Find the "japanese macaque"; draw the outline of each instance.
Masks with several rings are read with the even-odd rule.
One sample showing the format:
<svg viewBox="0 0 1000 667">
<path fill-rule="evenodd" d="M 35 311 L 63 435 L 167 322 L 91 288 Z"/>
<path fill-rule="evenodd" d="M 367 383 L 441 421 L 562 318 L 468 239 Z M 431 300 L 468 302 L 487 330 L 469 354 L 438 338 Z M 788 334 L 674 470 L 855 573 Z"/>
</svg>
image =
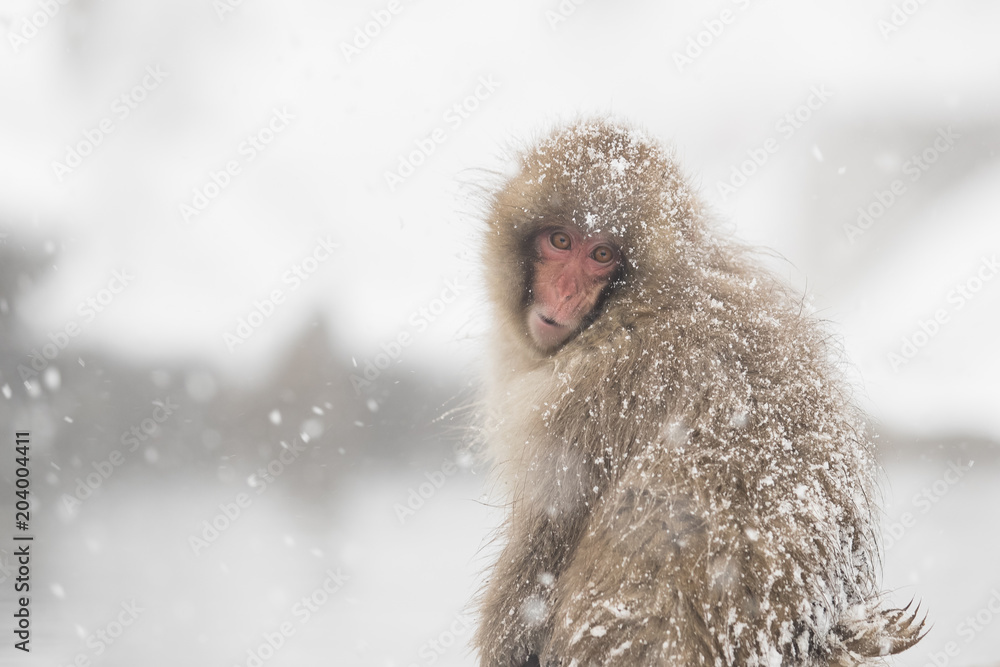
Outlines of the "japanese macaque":
<svg viewBox="0 0 1000 667">
<path fill-rule="evenodd" d="M 485 391 L 483 433 L 507 495 L 502 550 L 479 601 L 481 619 L 474 642 L 484 667 L 630 665 L 861 665 L 908 648 L 922 637 L 916 611 L 885 608 L 877 584 L 879 560 L 873 501 L 877 490 L 873 448 L 838 370 L 837 350 L 796 296 L 756 264 L 749 250 L 713 232 L 705 213 L 668 151 L 639 131 L 604 119 L 565 126 L 519 155 L 519 171 L 491 197 L 484 253 L 486 277 L 495 317 L 490 374 Z"/>
</svg>

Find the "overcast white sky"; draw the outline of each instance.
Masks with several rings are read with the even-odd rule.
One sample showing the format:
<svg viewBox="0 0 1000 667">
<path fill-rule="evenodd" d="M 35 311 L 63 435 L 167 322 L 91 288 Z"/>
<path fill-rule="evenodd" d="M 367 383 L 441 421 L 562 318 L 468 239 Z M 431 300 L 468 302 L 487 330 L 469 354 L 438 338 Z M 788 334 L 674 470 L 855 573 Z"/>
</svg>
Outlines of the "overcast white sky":
<svg viewBox="0 0 1000 667">
<path fill-rule="evenodd" d="M 16 315 L 44 336 L 82 318 L 77 305 L 106 286 L 116 270 L 127 269 L 136 279 L 93 322 L 85 323 L 79 341 L 143 361 L 194 355 L 233 377 L 260 378 L 318 311 L 345 345 L 344 356 L 364 360 L 401 332 L 415 334 L 404 364 L 460 369 L 480 355 L 479 334 L 487 324 L 478 279 L 476 169 L 502 169 L 504 145 L 535 136 L 555 121 L 582 113 L 615 113 L 670 141 L 719 217 L 741 237 L 778 250 L 793 266 L 780 269 L 798 284 L 808 284 L 815 305 L 843 334 L 877 418 L 896 430 L 1000 434 L 997 394 L 1000 279 L 988 282 L 960 312 L 947 295 L 1000 249 L 997 141 L 1000 136 L 1000 50 L 995 39 L 1000 6 L 984 1 L 925 3 L 888 33 L 894 3 L 857 0 L 820 5 L 782 0 L 698 3 L 588 1 L 557 21 L 560 2 L 463 3 L 456 0 L 400 1 L 401 10 L 348 62 L 343 47 L 388 3 L 247 2 L 221 15 L 211 2 L 114 0 L 66 3 L 31 38 L 11 39 L 40 8 L 34 0 L 9 0 L 0 7 L 0 78 L 0 227 L 10 243 L 49 238 L 59 251 Z M 251 339 L 231 352 L 222 337 L 276 288 L 287 298 Z M 895 371 L 886 357 L 941 307 L 951 318 L 912 361 Z M 851 244 L 843 229 L 897 178 L 909 188 L 880 220 Z M 738 192 L 723 199 L 717 184 L 770 137 L 778 148 Z M 179 209 L 231 160 L 240 168 L 205 211 L 185 222 Z M 910 156 L 932 146 L 939 129 L 950 127 L 961 138 L 913 183 L 903 170 Z M 438 127 L 443 140 L 406 181 L 391 190 L 384 175 Z M 73 172 L 58 178 L 53 166 L 104 120 L 113 128 Z M 463 293 L 426 331 L 416 329 L 410 318 L 457 278 Z M 321 237 L 338 243 L 339 249 L 296 288 L 282 277 L 312 252 Z M 807 103 L 815 90 L 827 91 L 790 137 L 778 127 L 783 117 Z M 269 126 L 281 128 L 259 152 L 243 143 Z M 125 118 L 121 100 L 145 79 L 148 86 Z M 699 35 L 706 46 L 682 67 L 676 59 Z M 471 109 L 464 118 L 448 111 L 465 100 Z M 3 382 L 16 381 L 9 359 L 1 370 Z"/>
</svg>

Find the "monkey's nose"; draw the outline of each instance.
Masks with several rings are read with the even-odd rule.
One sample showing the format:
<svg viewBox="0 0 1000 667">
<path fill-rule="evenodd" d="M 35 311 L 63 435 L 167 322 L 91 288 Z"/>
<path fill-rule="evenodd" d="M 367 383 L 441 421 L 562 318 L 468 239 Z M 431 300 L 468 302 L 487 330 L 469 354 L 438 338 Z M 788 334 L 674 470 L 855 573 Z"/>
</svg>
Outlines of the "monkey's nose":
<svg viewBox="0 0 1000 667">
<path fill-rule="evenodd" d="M 563 275 L 556 283 L 556 294 L 559 301 L 565 302 L 571 300 L 580 292 L 581 284 L 574 276 Z"/>
</svg>

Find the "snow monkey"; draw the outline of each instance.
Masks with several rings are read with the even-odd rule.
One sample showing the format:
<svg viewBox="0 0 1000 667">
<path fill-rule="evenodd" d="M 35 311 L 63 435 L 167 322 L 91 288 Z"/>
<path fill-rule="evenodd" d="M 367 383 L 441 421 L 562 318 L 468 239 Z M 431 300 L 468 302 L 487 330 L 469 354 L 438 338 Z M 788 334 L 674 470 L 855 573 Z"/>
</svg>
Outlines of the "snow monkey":
<svg viewBox="0 0 1000 667">
<path fill-rule="evenodd" d="M 495 318 L 482 430 L 507 495 L 502 550 L 479 600 L 480 622 L 474 641 L 484 667 L 681 666 L 864 665 L 912 646 L 923 636 L 916 610 L 887 608 L 877 586 L 879 559 L 875 521 L 876 465 L 862 415 L 852 404 L 834 344 L 793 293 L 754 261 L 751 251 L 713 231 L 707 215 L 668 151 L 644 133 L 614 121 L 599 119 L 564 126 L 520 154 L 517 173 L 490 197 L 484 255 L 487 284 Z"/>
</svg>

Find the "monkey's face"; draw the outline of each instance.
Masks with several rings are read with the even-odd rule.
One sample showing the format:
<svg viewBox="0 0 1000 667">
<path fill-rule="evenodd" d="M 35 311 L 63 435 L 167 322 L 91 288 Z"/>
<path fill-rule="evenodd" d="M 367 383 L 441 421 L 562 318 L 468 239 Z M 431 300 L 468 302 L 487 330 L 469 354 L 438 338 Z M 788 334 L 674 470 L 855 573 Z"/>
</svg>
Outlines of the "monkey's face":
<svg viewBox="0 0 1000 667">
<path fill-rule="evenodd" d="M 598 303 L 602 292 L 614 275 L 621 261 L 620 251 L 609 239 L 607 235 L 598 233 L 585 235 L 575 228 L 567 226 L 551 226 L 540 231 L 534 239 L 535 259 L 529 304 L 527 311 L 527 329 L 535 345 L 543 352 L 552 352 L 564 343 L 582 327 Z"/>
</svg>

